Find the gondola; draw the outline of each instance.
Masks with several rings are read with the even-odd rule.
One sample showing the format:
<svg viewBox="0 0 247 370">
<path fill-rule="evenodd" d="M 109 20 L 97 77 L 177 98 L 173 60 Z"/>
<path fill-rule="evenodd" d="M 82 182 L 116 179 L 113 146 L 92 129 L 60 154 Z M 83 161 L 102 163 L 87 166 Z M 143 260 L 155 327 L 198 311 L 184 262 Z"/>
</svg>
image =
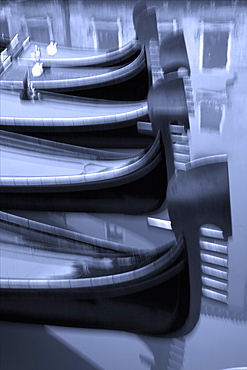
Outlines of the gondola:
<svg viewBox="0 0 247 370">
<path fill-rule="evenodd" d="M 1 104 L 2 108 L 0 122 L 2 129 L 6 130 L 43 138 L 82 146 L 103 148 L 106 147 L 144 147 L 150 144 L 153 139 L 149 136 L 140 135 L 138 128 L 138 122 L 148 122 L 148 109 L 146 100 L 135 102 L 108 101 L 100 99 L 90 99 L 45 92 L 38 92 L 39 99 L 22 100 L 19 93 L 5 90 L 1 90 Z"/>
<path fill-rule="evenodd" d="M 21 66 L 14 60 L 9 57 L 9 61 L 5 63 L 5 68 L 1 75 L 0 87 L 5 89 L 14 90 L 21 90 L 23 87 L 23 83 L 26 73 L 28 73 L 30 82 L 34 89 L 57 92 L 68 92 L 74 95 L 79 95 L 89 97 L 117 100 L 140 100 L 145 98 L 147 94 L 147 83 L 145 79 L 146 73 L 146 66 L 144 50 L 142 49 L 138 56 L 131 62 L 116 67 L 85 67 L 61 68 L 57 67 L 51 68 L 45 68 L 40 61 L 34 62 L 32 67 Z"/>
<path fill-rule="evenodd" d="M 131 102 L 110 101 L 95 99 L 89 99 L 77 97 L 65 96 L 54 93 L 38 92 L 39 99 L 22 100 L 19 93 L 10 91 L 2 90 L 1 95 L 2 108 L 0 122 L 2 129 L 21 133 L 46 139 L 65 142 L 71 144 L 90 147 L 117 147 L 142 148 L 150 144 L 153 141 L 151 129 L 148 136 L 140 135 L 138 128 L 138 122 L 148 122 L 148 114 L 147 101 Z"/>
<path fill-rule="evenodd" d="M 163 245 L 171 251 L 171 255 L 161 255 L 161 261 L 167 256 L 171 270 L 160 263 L 160 258 L 155 259 L 153 272 L 147 268 L 150 264 L 146 264 L 140 268 L 144 273 L 142 282 L 135 279 L 140 273 L 133 259 L 133 272 L 115 270 L 113 275 L 96 276 L 96 280 L 92 277 L 80 280 L 82 268 L 76 264 L 72 270 L 65 271 L 67 279 L 43 279 L 33 282 L 3 280 L 1 315 L 3 319 L 59 325 L 89 327 L 122 330 L 162 336 L 183 335 L 191 331 L 199 318 L 202 289 L 200 261 L 200 231 L 202 226 L 213 224 L 220 227 L 226 239 L 231 235 L 231 219 L 227 162 L 226 156 L 216 156 L 181 165 L 177 171 L 171 166 L 165 164 L 175 160 L 170 150 L 164 149 L 165 143 L 172 140 L 172 135 L 167 135 L 173 113 L 170 101 L 175 101 L 174 109 L 179 119 L 180 125 L 187 123 L 187 114 L 183 91 L 178 89 L 182 81 L 163 81 L 153 87 L 148 98 L 150 111 L 156 135 L 153 145 L 144 153 L 136 153 L 139 157 L 134 163 L 135 171 L 130 172 L 132 164 L 126 166 L 127 174 L 120 169 L 121 176 L 104 180 L 106 174 L 111 176 L 110 172 L 95 173 L 97 180 L 101 180 L 94 183 L 90 174 L 87 180 L 80 184 L 80 196 L 87 194 L 81 190 L 89 184 L 90 189 L 82 203 L 80 198 L 70 198 L 79 176 L 71 177 L 65 185 L 63 176 L 54 181 L 55 177 L 46 178 L 2 177 L 2 209 L 23 209 L 23 203 L 30 210 L 51 210 L 65 211 L 64 204 L 62 208 L 54 208 L 54 204 L 64 200 L 64 194 L 70 197 L 68 204 L 76 211 L 81 205 L 84 210 L 127 213 L 135 214 L 143 212 L 150 216 L 149 210 L 152 210 L 150 222 L 154 224 L 158 209 L 167 208 L 176 240 Z M 32 228 L 38 230 L 42 234 L 46 229 L 50 237 L 54 230 L 39 225 L 35 222 L 28 220 L 21 224 L 26 230 Z M 75 151 L 59 144 L 53 154 L 62 155 L 75 157 Z M 4 145 L 17 148 L 20 159 L 21 140 L 17 136 L 8 141 L 6 133 Z M 47 151 L 47 157 L 51 159 L 51 147 L 40 141 L 41 148 L 36 145 L 36 150 Z M 130 182 L 120 195 L 118 184 L 127 185 L 126 181 L 132 181 L 137 174 L 143 176 L 138 179 L 142 182 Z M 74 237 L 67 231 L 58 231 L 61 237 L 71 241 Z M 46 197 L 40 190 L 51 188 L 56 181 L 56 189 Z M 160 165 L 155 173 L 147 172 L 158 159 Z M 151 186 L 152 208 L 149 198 L 145 196 L 147 185 Z M 176 255 L 176 247 L 181 251 L 180 257 L 170 265 L 172 256 Z M 159 91 L 166 87 L 170 88 L 169 99 Z M 86 154 L 94 160 L 97 152 L 88 150 Z M 17 222 L 5 216 L 5 224 L 11 223 L 11 227 Z M 132 184 L 137 197 L 129 196 Z M 34 150 L 35 144 L 30 138 L 29 144 L 30 150 Z M 58 192 L 60 185 L 64 192 L 60 198 Z M 158 194 L 163 196 L 158 199 L 155 185 L 159 185 Z M 145 165 L 138 174 L 140 161 Z M 47 246 L 49 239 L 41 241 Z M 157 125 L 162 117 L 162 127 Z M 102 153 L 98 151 L 98 157 L 103 158 Z M 143 171 L 147 173 L 147 184 Z M 168 103 L 162 105 L 162 99 Z M 100 197 L 96 196 L 98 188 Z M 107 196 L 105 185 L 109 191 Z M 109 188 L 110 183 L 115 186 Z M 153 250 L 152 255 L 157 255 Z M 169 274 L 175 271 L 175 275 Z"/>
<path fill-rule="evenodd" d="M 49 225 L 49 216 L 45 223 L 35 220 L 36 216 L 30 216 L 31 220 L 19 215 L 17 210 L 12 213 L 1 212 L 1 258 L 5 259 L 12 258 L 14 263 L 10 263 L 7 268 L 2 270 L 0 282 L 1 290 L 0 310 L 2 319 L 12 321 L 129 331 L 144 334 L 169 337 L 188 334 L 195 326 L 199 318 L 202 289 L 200 259 L 200 229 L 203 224 L 207 234 L 214 232 L 210 224 L 218 225 L 226 239 L 231 235 L 231 225 L 227 160 L 226 156 L 216 156 L 191 162 L 172 176 L 168 184 L 167 197 L 168 212 L 171 218 L 172 230 L 165 231 L 162 245 L 151 246 L 141 242 L 135 237 L 136 243 L 132 244 L 104 239 L 73 230 L 66 222 L 65 226 Z M 140 234 L 143 228 L 140 223 Z M 24 267 L 25 275 L 21 274 Z M 91 233 L 95 234 L 96 228 Z"/>
<path fill-rule="evenodd" d="M 33 41 L 28 37 L 23 43 L 22 49 L 17 57 L 19 64 L 25 66 L 33 65 L 35 58 L 35 48 L 39 47 L 41 55 L 40 56 L 40 61 L 44 67 L 80 67 L 97 66 L 101 67 L 112 66 L 116 66 L 120 64 L 128 63 L 134 59 L 139 54 L 141 49 L 139 42 L 135 39 L 133 39 L 120 48 L 113 50 L 99 50 L 67 47 L 58 45 L 54 42 L 51 42 L 49 51 L 49 45 Z"/>
<path fill-rule="evenodd" d="M 49 225 L 4 212 L 1 212 L 1 257 L 5 263 L 5 268 L 1 272 L 0 286 L 1 290 L 1 299 L 0 310 L 2 319 L 7 320 L 53 324 L 84 327 L 95 327 L 136 332 L 145 332 L 152 335 L 162 335 L 177 328 L 178 322 L 182 326 L 187 314 L 188 306 L 187 296 L 188 290 L 187 271 L 183 240 L 176 242 L 171 231 L 166 237 L 164 243 L 153 248 L 143 249 L 136 234 L 137 245 L 127 245 L 100 239 Z M 12 257 L 16 258 L 16 263 L 10 265 L 7 260 Z M 156 305 L 153 300 L 157 293 Z M 21 273 L 24 266 L 25 275 Z M 170 298 L 167 302 L 167 294 Z"/>
<path fill-rule="evenodd" d="M 2 129 L 51 140 L 82 146 L 104 148 L 143 148 L 151 144 L 155 135 L 153 128 L 156 126 L 150 120 L 148 112 L 148 105 L 146 100 L 138 102 L 112 102 L 101 100 L 78 98 L 80 97 L 63 96 L 53 93 L 38 92 L 39 96 L 39 100 L 32 100 L 24 101 L 20 99 L 19 93 L 1 90 L 2 113 L 0 120 Z M 183 84 L 180 78 L 180 85 L 176 89 L 176 81 L 174 91 L 178 103 L 183 93 Z M 164 89 L 170 91 L 173 84 L 171 80 Z M 174 93 L 170 94 L 170 101 L 173 105 Z M 186 103 L 184 99 L 183 108 L 186 111 Z M 13 109 L 10 110 L 10 104 Z"/>
<path fill-rule="evenodd" d="M 92 149 L 84 149 L 34 138 L 6 132 L 2 132 L 2 165 L 1 190 L 4 195 L 1 200 L 1 209 L 20 209 L 58 211 L 80 211 L 134 213 L 150 212 L 160 207 L 165 198 L 167 181 L 174 171 L 170 132 L 170 124 L 172 117 L 178 116 L 181 126 L 186 129 L 188 122 L 186 102 L 182 78 L 170 81 L 163 80 L 151 90 L 148 97 L 149 107 L 149 114 L 152 120 L 155 138 L 151 145 L 147 148 L 137 157 L 133 155 L 126 161 L 119 162 L 119 157 L 116 167 L 114 168 L 115 155 Z M 13 160 L 13 165 L 11 170 L 10 160 Z M 20 166 L 16 166 L 16 161 L 20 161 Z M 80 154 L 76 154 L 79 150 Z"/>
<path fill-rule="evenodd" d="M 178 74 L 186 76 L 190 75 L 190 68 L 183 30 L 178 30 L 169 34 L 160 42 L 158 34 L 156 14 L 156 11 L 154 7 L 147 7 L 146 1 L 141 0 L 137 2 L 133 10 L 133 22 L 136 33 L 136 37 L 139 41 L 141 45 L 145 45 L 145 50 L 150 87 L 157 79 L 164 77 L 168 79 L 175 78 Z M 145 27 L 147 23 L 150 27 Z"/>
<path fill-rule="evenodd" d="M 1 158 L 2 163 L 1 170 L 1 209 L 29 209 L 57 211 L 61 210 L 82 211 L 138 213 L 153 210 L 163 202 L 166 185 L 166 173 L 164 169 L 164 158 L 159 134 L 152 145 L 138 154 L 127 156 L 101 150 L 90 149 L 71 146 L 20 135 L 15 133 L 1 132 L 2 143 Z M 159 175 L 159 181 L 156 180 Z M 19 166 L 15 165 L 19 162 Z"/>
<path fill-rule="evenodd" d="M 126 127 L 136 124 L 137 120 L 144 121 L 148 119 L 148 109 L 146 100 L 135 102 L 109 101 L 105 100 L 65 96 L 53 93 L 38 92 L 38 99 L 34 99 L 22 100 L 19 93 L 5 90 L 1 90 L 1 103 L 2 105 L 0 123 L 2 128 L 19 132 L 40 132 L 44 131 L 55 132 L 101 131 Z"/>
</svg>

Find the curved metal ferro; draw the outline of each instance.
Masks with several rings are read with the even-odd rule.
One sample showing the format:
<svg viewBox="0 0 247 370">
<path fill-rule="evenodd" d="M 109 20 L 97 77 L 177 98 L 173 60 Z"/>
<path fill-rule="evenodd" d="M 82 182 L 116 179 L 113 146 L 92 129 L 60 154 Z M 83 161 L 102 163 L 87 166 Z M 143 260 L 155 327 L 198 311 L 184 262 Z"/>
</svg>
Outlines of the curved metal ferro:
<svg viewBox="0 0 247 370">
<path fill-rule="evenodd" d="M 161 43 L 160 48 L 160 63 L 163 70 L 164 74 L 166 74 L 177 71 L 179 68 L 183 68 L 187 69 L 189 76 L 190 74 L 190 67 L 184 36 L 183 32 L 181 31 L 175 33 L 171 33 L 164 38 Z"/>
<path fill-rule="evenodd" d="M 137 33 L 137 26 L 140 16 L 143 11 L 147 9 L 147 6 L 146 1 L 142 0 L 139 0 L 134 6 L 132 13 L 132 17 L 135 30 Z"/>
<path fill-rule="evenodd" d="M 145 45 L 146 49 L 147 48 L 150 40 L 154 40 L 159 41 L 157 26 L 156 11 L 154 7 L 149 7 L 151 8 L 144 9 L 139 15 L 136 26 L 137 37 L 141 44 L 141 45 Z"/>
<path fill-rule="evenodd" d="M 149 116 L 153 126 L 154 134 L 160 130 L 166 155 L 167 171 L 168 179 L 170 179 L 175 170 L 174 155 L 171 137 L 170 128 L 171 123 L 177 124 L 183 126 L 185 131 L 186 132 L 189 127 L 188 113 L 184 88 L 184 83 L 182 78 L 177 78 L 167 81 L 162 79 L 158 80 L 155 85 L 150 88 L 148 96 L 148 106 Z"/>
<path fill-rule="evenodd" d="M 190 311 L 186 326 L 189 331 L 195 324 L 199 316 L 202 292 L 200 246 L 199 242 L 200 232 L 200 226 L 208 224 L 218 226 L 223 232 L 224 239 L 227 239 L 232 233 L 230 201 L 228 167 L 227 158 L 224 154 L 194 161 L 184 166 L 184 168 L 177 171 L 168 183 L 167 196 L 168 209 L 173 229 L 177 238 L 183 235 L 185 239 L 189 266 L 190 286 Z"/>
<path fill-rule="evenodd" d="M 145 47 L 146 60 L 149 82 L 150 87 L 154 82 L 153 69 L 160 69 L 159 58 L 159 39 L 157 27 L 156 11 L 154 7 L 149 7 L 151 8 L 144 9 L 138 16 L 136 24 L 136 31 L 137 37 L 141 44 Z"/>
</svg>

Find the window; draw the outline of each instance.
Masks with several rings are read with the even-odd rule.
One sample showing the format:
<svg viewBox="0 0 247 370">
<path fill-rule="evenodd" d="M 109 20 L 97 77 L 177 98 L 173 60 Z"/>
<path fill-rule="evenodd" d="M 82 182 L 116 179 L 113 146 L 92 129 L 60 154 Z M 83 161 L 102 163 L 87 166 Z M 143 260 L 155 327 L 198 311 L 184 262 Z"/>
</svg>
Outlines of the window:
<svg viewBox="0 0 247 370">
<path fill-rule="evenodd" d="M 93 33 L 94 47 L 96 49 L 103 49 L 107 50 L 112 49 L 116 49 L 122 46 L 122 27 L 120 19 L 118 17 L 117 21 L 97 21 L 93 19 L 91 20 L 92 24 Z"/>
<path fill-rule="evenodd" d="M 117 48 L 118 46 L 118 31 L 116 30 L 110 30 L 98 29 L 96 32 L 97 36 L 97 40 L 98 48 L 101 49 Z"/>
<path fill-rule="evenodd" d="M 178 23 L 176 19 L 173 19 L 173 21 L 162 22 L 158 22 L 157 27 L 158 27 L 159 41 L 161 42 L 164 38 L 166 36 L 172 32 L 174 32 L 175 33 L 178 29 Z"/>
<path fill-rule="evenodd" d="M 200 103 L 200 125 L 202 129 L 207 129 L 211 131 L 220 131 L 220 127 L 222 123 L 222 120 L 224 111 L 224 107 L 222 104 L 215 100 L 211 100 L 207 101 L 202 100 Z"/>
<path fill-rule="evenodd" d="M 197 90 L 198 113 L 200 130 L 201 129 L 217 132 L 222 132 L 222 127 L 224 122 L 225 116 L 225 112 L 227 99 L 225 91 L 219 92 L 204 90 Z"/>
<path fill-rule="evenodd" d="M 223 31 L 218 33 L 216 32 L 204 32 L 204 40 L 203 59 L 203 63 L 202 68 L 225 68 L 227 63 L 227 54 L 228 42 L 229 32 Z"/>
<path fill-rule="evenodd" d="M 201 71 L 218 69 L 217 70 L 229 71 L 230 66 L 231 39 L 232 34 L 233 26 L 232 22 L 220 23 L 215 23 L 201 22 L 200 39 L 200 53 L 199 68 Z"/>
<path fill-rule="evenodd" d="M 105 232 L 106 238 L 107 240 L 119 243 L 123 243 L 124 242 L 124 238 L 125 230 L 121 226 L 111 223 L 106 222 L 105 225 Z"/>
<path fill-rule="evenodd" d="M 25 36 L 29 36 L 32 40 L 49 44 L 50 42 L 53 38 L 53 34 L 51 21 L 49 17 L 39 17 L 35 18 L 26 18 L 22 19 L 22 25 L 25 35 Z"/>
</svg>

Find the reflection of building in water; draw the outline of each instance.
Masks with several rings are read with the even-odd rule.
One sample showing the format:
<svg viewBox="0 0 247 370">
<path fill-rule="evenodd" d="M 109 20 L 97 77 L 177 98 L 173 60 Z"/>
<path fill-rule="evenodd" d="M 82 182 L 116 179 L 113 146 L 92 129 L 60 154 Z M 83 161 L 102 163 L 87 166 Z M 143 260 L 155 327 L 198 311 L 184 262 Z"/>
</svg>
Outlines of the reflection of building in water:
<svg viewBox="0 0 247 370">
<path fill-rule="evenodd" d="M 222 132 L 225 116 L 225 111 L 227 102 L 227 98 L 226 91 L 224 90 L 220 92 L 208 90 L 199 90 L 198 88 L 196 98 L 198 110 L 198 124 L 201 129 L 206 129 L 211 131 Z"/>
<path fill-rule="evenodd" d="M 1 33 L 7 34 L 11 36 L 17 33 L 24 37 L 30 36 L 34 40 L 47 43 L 54 39 L 60 45 L 101 49 L 108 49 L 120 47 L 134 36 L 134 29 L 132 23 L 132 11 L 134 2 L 114 2 L 114 8 L 109 1 L 67 1 L 62 0 L 54 2 L 46 1 L 31 2 L 29 1 L 7 2 L 3 5 L 3 9 L 1 15 Z"/>
<path fill-rule="evenodd" d="M 17 32 L 24 37 L 30 36 L 33 40 L 48 43 L 53 39 L 60 45 L 79 47 L 106 49 L 121 47 L 134 36 L 134 29 L 132 19 L 132 10 L 136 0 L 112 1 L 86 0 L 82 1 L 74 0 L 69 1 L 59 0 L 52 2 L 47 0 L 41 1 L 30 1 L 20 0 L 18 1 L 3 1 L 0 16 L 1 28 L 0 32 L 13 37 Z M 156 6 L 159 36 L 161 40 L 168 33 L 183 28 L 192 42 L 196 42 L 199 49 L 196 47 L 192 52 L 197 59 L 199 55 L 199 64 L 201 69 L 210 70 L 215 68 L 229 70 L 233 53 L 240 61 L 244 62 L 246 55 L 245 38 L 242 36 L 246 29 L 246 15 L 244 9 L 244 1 L 226 1 L 222 2 L 206 1 L 147 1 L 148 6 Z M 235 11 L 241 7 L 242 10 Z"/>
<path fill-rule="evenodd" d="M 123 228 L 118 225 L 111 223 L 106 222 L 105 225 L 105 229 L 106 239 L 109 240 L 117 242 L 123 242 L 124 240 L 124 228 Z"/>
<path fill-rule="evenodd" d="M 169 370 L 176 369 L 182 369 L 183 364 L 184 360 L 186 341 L 186 337 L 172 338 L 167 338 L 159 340 L 156 338 L 144 336 L 139 336 L 143 341 L 150 349 L 152 351 L 153 357 L 145 356 L 142 354 L 139 355 L 141 362 L 147 366 L 151 366 L 150 369 L 154 370 L 165 369 Z"/>
</svg>

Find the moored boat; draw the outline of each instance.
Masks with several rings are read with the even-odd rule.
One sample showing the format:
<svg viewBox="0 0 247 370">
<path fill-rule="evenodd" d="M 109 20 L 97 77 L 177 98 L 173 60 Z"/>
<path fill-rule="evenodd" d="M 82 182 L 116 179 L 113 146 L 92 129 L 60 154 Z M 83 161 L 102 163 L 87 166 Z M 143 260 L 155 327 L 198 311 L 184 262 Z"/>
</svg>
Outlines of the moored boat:
<svg viewBox="0 0 247 370">
<path fill-rule="evenodd" d="M 61 68 L 57 67 L 51 68 L 45 68 L 40 61 L 34 62 L 32 67 L 21 66 L 14 60 L 9 59 L 5 64 L 5 68 L 1 73 L 0 87 L 6 89 L 13 90 L 21 90 L 23 86 L 23 81 L 28 70 L 30 82 L 35 89 L 57 92 L 69 92 L 74 94 L 79 94 L 83 96 L 117 100 L 119 96 L 123 100 L 140 100 L 140 94 L 144 99 L 147 94 L 147 85 L 145 89 L 146 64 L 145 59 L 144 50 L 142 49 L 139 55 L 132 62 L 115 67 L 85 67 Z M 133 94 L 131 88 L 130 83 L 139 85 L 139 89 Z M 114 88 L 114 94 L 110 91 L 109 87 Z M 144 86 L 141 90 L 140 86 Z"/>
<path fill-rule="evenodd" d="M 81 149 L 81 158 L 74 160 L 73 164 L 69 162 L 67 152 L 74 152 L 79 149 L 70 148 L 63 144 L 52 143 L 33 138 L 23 137 L 5 132 L 3 136 L 1 190 L 5 194 L 1 201 L 1 209 L 29 209 L 59 211 L 84 211 L 133 213 L 150 212 L 160 207 L 165 198 L 167 181 L 174 171 L 170 132 L 170 121 L 177 116 L 180 123 L 180 127 L 185 129 L 188 121 L 186 102 L 182 78 L 170 81 L 163 81 L 151 90 L 148 98 L 150 115 L 152 119 L 153 126 L 156 137 L 151 146 L 146 149 L 139 158 L 133 157 L 126 162 L 118 162 L 114 169 L 114 161 L 104 162 L 105 154 L 91 150 L 92 156 L 89 163 L 87 155 L 83 157 L 85 150 Z M 21 162 L 21 166 L 16 166 L 17 160 Z M 35 151 L 40 150 L 39 158 Z M 11 158 L 14 166 L 9 165 Z M 163 88 L 166 94 L 161 94 Z M 25 143 L 29 142 L 28 149 Z M 47 152 L 52 154 L 47 157 Z M 42 146 L 38 150 L 38 144 Z M 110 155 L 109 159 L 115 157 Z M 89 148 L 86 153 L 90 152 Z"/>
<path fill-rule="evenodd" d="M 150 144 L 152 138 L 139 134 L 137 122 L 148 122 L 148 110 L 146 100 L 135 102 L 109 101 L 97 99 L 89 99 L 53 93 L 42 92 L 38 92 L 39 99 L 35 99 L 21 100 L 18 92 L 13 92 L 5 90 L 1 90 L 1 104 L 2 108 L 0 122 L 2 129 L 21 133 L 34 136 L 46 138 L 50 140 L 60 141 L 83 146 L 104 147 L 144 147 Z"/>
<path fill-rule="evenodd" d="M 175 241 L 172 231 L 162 245 L 158 245 L 154 248 L 143 249 L 138 242 L 138 234 L 136 234 L 137 245 L 127 245 L 100 239 L 49 225 L 4 212 L 1 212 L 1 258 L 5 268 L 1 272 L 0 284 L 1 290 L 1 319 L 18 321 L 61 324 L 67 322 L 68 326 L 97 327 L 147 333 L 153 335 L 162 335 L 177 329 L 177 318 L 181 327 L 186 318 L 188 307 L 187 292 L 188 286 L 186 261 L 183 240 Z M 155 293 L 161 294 L 156 302 L 156 308 L 152 301 Z M 69 316 L 63 311 L 62 307 L 71 307 Z M 148 325 L 144 324 L 143 318 L 150 320 Z M 25 313 L 22 308 L 28 303 Z M 64 303 L 59 309 L 59 301 Z M 169 300 L 165 299 L 167 295 L 171 296 Z M 120 306 L 122 314 L 118 316 Z"/>
<path fill-rule="evenodd" d="M 167 201 L 171 222 L 176 238 L 171 230 L 164 232 L 164 243 L 155 247 L 145 246 L 136 239 L 136 247 L 120 241 L 103 240 L 66 228 L 52 225 L 13 214 L 1 212 L 1 227 L 2 249 L 1 258 L 14 260 L 18 256 L 13 270 L 13 263 L 1 271 L 1 317 L 6 320 L 45 324 L 121 330 L 168 337 L 185 335 L 193 329 L 199 319 L 202 289 L 200 258 L 200 230 L 202 225 L 208 233 L 217 233 L 218 229 L 214 230 L 210 224 L 219 225 L 226 240 L 231 234 L 230 204 L 226 156 L 217 156 L 194 161 L 176 172 L 168 184 Z M 191 182 L 194 186 L 191 192 Z M 192 181 L 196 177 L 199 181 Z"/>
<path fill-rule="evenodd" d="M 97 99 L 89 99 L 77 97 L 65 96 L 53 93 L 40 92 L 37 99 L 22 100 L 17 92 L 1 90 L 1 103 L 2 105 L 0 121 L 2 128 L 15 131 L 28 132 L 32 131 L 36 132 L 43 131 L 59 132 L 66 131 L 94 131 L 118 128 L 130 126 L 136 124 L 137 120 L 147 120 L 148 116 L 147 100 L 135 102 L 109 101 Z"/>
<path fill-rule="evenodd" d="M 60 144 L 12 133 L 2 132 L 1 173 L 1 192 L 5 195 L 1 197 L 1 209 L 29 209 L 57 211 L 61 210 L 74 211 L 84 211 L 138 213 L 155 209 L 163 202 L 166 188 L 166 173 L 162 147 L 159 134 L 152 145 L 139 153 L 128 155 L 124 154 L 120 155 L 115 153 L 92 149 L 85 149 L 64 144 Z"/>
<path fill-rule="evenodd" d="M 33 65 L 35 58 L 35 47 L 39 46 L 40 52 L 40 61 L 44 67 L 69 67 L 108 66 L 115 66 L 121 64 L 127 63 L 134 59 L 141 50 L 139 42 L 137 40 L 133 39 L 118 49 L 112 50 L 100 50 L 77 48 L 67 47 L 58 45 L 54 42 L 48 45 L 42 43 L 38 43 L 28 38 L 25 41 L 22 49 L 18 56 L 18 63 L 25 66 Z"/>
</svg>

